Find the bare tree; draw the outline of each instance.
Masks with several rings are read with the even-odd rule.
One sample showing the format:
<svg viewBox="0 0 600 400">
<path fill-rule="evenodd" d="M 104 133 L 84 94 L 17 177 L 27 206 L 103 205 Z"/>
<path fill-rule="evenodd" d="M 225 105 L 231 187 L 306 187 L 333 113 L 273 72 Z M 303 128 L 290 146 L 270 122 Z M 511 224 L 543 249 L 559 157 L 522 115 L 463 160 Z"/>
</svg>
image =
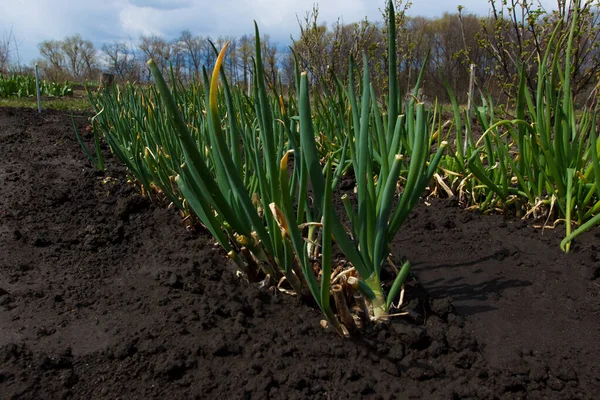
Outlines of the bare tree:
<svg viewBox="0 0 600 400">
<path fill-rule="evenodd" d="M 283 83 L 288 86 L 291 90 L 295 90 L 295 78 L 295 64 L 293 55 L 291 47 L 288 47 L 287 51 L 283 52 L 281 59 L 280 64 L 282 79 Z"/>
<path fill-rule="evenodd" d="M 202 62 L 202 47 L 204 39 L 198 36 L 193 36 L 189 30 L 184 30 L 181 34 L 178 40 L 182 50 L 186 55 L 188 67 L 196 80 L 200 79 L 200 73 Z"/>
<path fill-rule="evenodd" d="M 324 24 L 320 24 L 318 20 L 319 11 L 316 4 L 311 11 L 307 12 L 303 20 L 298 19 L 300 30 L 300 38 L 293 40 L 293 49 L 302 68 L 308 71 L 313 81 L 331 83 L 331 77 L 332 73 L 344 80 L 348 74 L 350 58 L 361 61 L 363 52 L 367 52 L 369 56 L 369 69 L 381 68 L 381 60 L 385 55 L 381 31 L 378 26 L 366 20 L 345 25 L 341 19 L 334 23 L 331 30 Z M 357 63 L 362 69 L 362 61 Z"/>
<path fill-rule="evenodd" d="M 213 41 L 211 37 L 207 36 L 201 44 L 201 56 L 202 64 L 209 72 L 213 69 L 216 59 L 216 55 L 211 43 Z"/>
<path fill-rule="evenodd" d="M 90 41 L 84 40 L 78 33 L 61 41 L 53 40 L 42 41 L 38 46 L 42 60 L 41 66 L 44 74 L 50 79 L 54 80 L 73 79 L 79 80 L 89 78 L 97 71 L 96 62 L 96 55 L 94 46 Z"/>
<path fill-rule="evenodd" d="M 95 67 L 96 61 L 95 48 L 91 41 L 85 40 L 78 34 L 65 38 L 60 44 L 69 72 L 73 78 L 77 79 L 90 78 Z"/>
<path fill-rule="evenodd" d="M 297 20 L 300 30 L 300 37 L 297 39 L 292 38 L 294 51 L 299 59 L 300 67 L 309 73 L 313 81 L 319 81 L 325 78 L 327 71 L 327 41 L 328 43 L 327 26 L 324 24 L 320 24 L 318 20 L 319 12 L 319 7 L 315 4 L 311 11 L 307 12 L 302 20 L 297 16 Z"/>
<path fill-rule="evenodd" d="M 143 35 L 140 37 L 139 48 L 148 59 L 152 58 L 163 74 L 165 74 L 170 56 L 171 49 L 168 42 L 164 38 L 154 35 Z"/>
<path fill-rule="evenodd" d="M 245 34 L 240 38 L 239 43 L 238 58 L 241 69 L 242 76 L 243 82 L 244 87 L 248 90 L 251 80 L 252 60 L 254 48 L 253 37 L 249 35 Z"/>
<path fill-rule="evenodd" d="M 239 67 L 238 42 L 235 37 L 228 38 L 229 44 L 228 51 L 228 55 L 226 59 L 226 66 L 229 76 L 231 84 L 238 84 L 240 80 L 239 71 Z"/>
<path fill-rule="evenodd" d="M 168 44 L 169 49 L 167 62 L 170 68 L 172 68 L 174 75 L 179 79 L 183 79 L 187 80 L 189 76 L 189 71 L 187 67 L 186 56 L 185 50 L 180 41 L 176 40 Z"/>
<path fill-rule="evenodd" d="M 134 48 L 125 42 L 118 42 L 116 41 L 111 44 L 105 44 L 101 47 L 104 54 L 105 61 L 108 65 L 108 71 L 116 75 L 119 80 L 124 81 L 139 81 L 141 77 L 141 69 L 136 56 Z"/>
<path fill-rule="evenodd" d="M 265 73 L 265 78 L 268 84 L 273 86 L 277 84 L 278 74 L 279 71 L 278 66 L 278 53 L 276 44 L 272 43 L 269 35 L 263 34 L 261 40 L 261 53 L 263 61 L 263 65 Z"/>
<path fill-rule="evenodd" d="M 600 16 L 599 12 L 600 0 L 557 0 L 557 8 L 551 12 L 546 11 L 538 2 L 513 0 L 489 0 L 492 11 L 490 21 L 483 25 L 484 29 L 480 35 L 480 47 L 486 50 L 495 63 L 491 71 L 507 95 L 515 92 L 518 72 L 521 66 L 525 67 L 527 85 L 533 93 L 537 85 L 537 59 L 543 58 L 551 35 L 557 26 L 559 27 L 558 37 L 566 38 L 575 8 L 579 8 L 579 17 L 575 31 L 572 75 L 574 94 L 579 93 L 587 87 L 600 69 L 599 45 L 600 33 Z M 563 61 L 567 46 L 561 46 L 557 57 Z"/>
<path fill-rule="evenodd" d="M 65 78 L 67 74 L 66 72 L 65 57 L 62 50 L 61 42 L 56 40 L 47 40 L 40 43 L 38 46 L 41 56 L 44 62 L 40 64 L 45 75 L 52 80 L 61 80 Z"/>
<path fill-rule="evenodd" d="M 16 52 L 18 56 L 18 49 L 14 35 L 12 26 L 9 31 L 5 33 L 0 41 L 0 72 L 7 72 L 10 64 L 12 60 L 12 53 Z M 18 59 L 17 62 L 18 65 Z"/>
<path fill-rule="evenodd" d="M 237 40 L 235 37 L 227 36 L 219 36 L 214 44 L 217 50 L 220 50 L 229 41 L 229 46 L 227 51 L 227 55 L 225 59 L 225 69 L 229 82 L 233 84 L 237 83 L 239 78 L 238 75 L 237 45 Z"/>
</svg>

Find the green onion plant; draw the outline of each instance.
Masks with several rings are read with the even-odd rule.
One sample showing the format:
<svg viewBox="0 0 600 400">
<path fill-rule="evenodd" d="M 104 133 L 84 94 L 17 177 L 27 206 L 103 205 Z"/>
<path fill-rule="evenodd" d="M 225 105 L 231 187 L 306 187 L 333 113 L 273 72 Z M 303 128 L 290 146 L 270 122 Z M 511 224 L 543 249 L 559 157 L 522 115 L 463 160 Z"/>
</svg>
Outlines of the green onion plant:
<svg viewBox="0 0 600 400">
<path fill-rule="evenodd" d="M 296 94 L 284 100 L 281 86 L 268 92 L 265 82 L 259 32 L 256 26 L 256 50 L 253 69 L 253 91 L 250 96 L 229 85 L 222 67 L 228 45 L 220 50 L 211 76 L 204 69 L 202 83 L 186 89 L 172 76 L 170 89 L 153 60 L 147 62 L 156 84 L 148 89 L 131 86 L 110 88 L 89 96 L 95 108 L 94 128 L 101 132 L 114 154 L 126 164 L 130 172 L 147 193 L 154 196 L 158 193 L 184 212 L 192 212 L 210 232 L 249 282 L 262 281 L 312 300 L 321 310 L 328 325 L 341 334 L 356 334 L 372 320 L 386 319 L 410 271 L 409 262 L 396 269 L 389 254 L 389 245 L 430 181 L 447 144 L 441 141 L 435 154 L 431 155 L 431 118 L 424 105 L 415 100 L 403 104 L 399 93 L 395 57 L 390 57 L 389 90 L 386 107 L 381 107 L 370 81 L 366 56 L 358 91 L 355 84 L 356 69 L 352 61 L 348 88 L 339 84 L 335 99 L 328 93 L 313 96 L 320 108 L 313 116 L 307 75 L 296 66 Z M 335 187 L 341 176 L 349 170 L 354 172 L 357 187 L 356 208 L 348 197 L 342 198 L 350 225 L 345 227 L 334 206 Z M 389 38 L 390 54 L 395 54 L 395 15 L 390 1 Z M 383 279 L 382 272 L 389 264 L 396 275 L 389 285 Z M 333 259 L 334 243 L 343 252 L 344 259 Z M 322 110 L 332 104 L 338 104 L 327 113 Z M 315 125 L 324 130 L 316 134 Z"/>
<path fill-rule="evenodd" d="M 598 114 L 595 106 L 589 106 L 577 111 L 571 86 L 573 36 L 580 10 L 576 6 L 568 35 L 557 37 L 563 21 L 559 21 L 549 40 L 548 50 L 538 63 L 538 78 L 536 92 L 532 93 L 526 85 L 524 67 L 521 68 L 518 91 L 512 118 L 500 118 L 494 114 L 494 105 L 489 97 L 482 97 L 482 105 L 475 110 L 476 121 L 483 130 L 481 137 L 474 138 L 471 123 L 468 118 L 464 118 L 467 134 L 466 151 L 463 151 L 461 113 L 450 88 L 446 86 L 453 105 L 456 133 L 456 148 L 452 155 L 445 158 L 441 165 L 444 169 L 462 177 L 461 186 L 471 193 L 470 201 L 483 210 L 514 210 L 517 216 L 527 217 L 535 214 L 547 219 L 564 220 L 566 228 L 566 237 L 561 243 L 561 248 L 568 252 L 571 240 L 600 222 L 600 191 L 597 182 L 600 172 L 596 124 Z M 559 56 L 562 47 L 567 48 L 564 63 Z M 573 232 L 572 225 L 579 225 Z"/>
</svg>

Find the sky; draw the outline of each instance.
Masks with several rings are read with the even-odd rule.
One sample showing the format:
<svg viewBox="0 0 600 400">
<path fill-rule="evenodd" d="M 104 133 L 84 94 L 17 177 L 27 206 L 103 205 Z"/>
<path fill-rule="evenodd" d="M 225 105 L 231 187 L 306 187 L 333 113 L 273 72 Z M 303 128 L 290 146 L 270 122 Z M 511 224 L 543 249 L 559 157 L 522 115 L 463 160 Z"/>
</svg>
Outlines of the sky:
<svg viewBox="0 0 600 400">
<path fill-rule="evenodd" d="M 169 39 L 175 39 L 183 30 L 188 29 L 195 35 L 217 37 L 221 35 L 238 37 L 247 33 L 253 33 L 253 20 L 257 21 L 262 34 L 267 33 L 277 45 L 284 46 L 290 43 L 290 35 L 298 36 L 297 16 L 301 18 L 317 3 L 319 7 L 319 21 L 330 25 L 340 18 L 346 23 L 362 20 L 366 17 L 372 21 L 380 21 L 382 8 L 388 3 L 384 0 L 199 0 L 0 0 L 0 40 L 8 36 L 11 31 L 16 39 L 21 63 L 28 64 L 39 56 L 37 45 L 44 40 L 59 39 L 78 33 L 85 39 L 92 41 L 98 50 L 103 43 L 110 43 L 116 40 L 137 40 L 141 34 L 157 34 Z M 438 17 L 445 12 L 456 12 L 459 3 L 465 7 L 464 12 L 487 16 L 489 11 L 488 0 L 413 0 L 408 15 L 413 16 Z M 556 0 L 540 0 L 544 6 L 550 7 Z"/>
</svg>

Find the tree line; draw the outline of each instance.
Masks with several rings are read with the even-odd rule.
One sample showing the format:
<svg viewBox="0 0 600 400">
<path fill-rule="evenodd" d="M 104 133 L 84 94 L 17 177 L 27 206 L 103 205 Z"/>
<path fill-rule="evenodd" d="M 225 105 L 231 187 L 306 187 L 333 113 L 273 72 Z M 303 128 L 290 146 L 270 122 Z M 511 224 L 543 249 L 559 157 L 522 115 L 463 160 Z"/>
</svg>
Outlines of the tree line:
<svg viewBox="0 0 600 400">
<path fill-rule="evenodd" d="M 463 102 L 467 99 L 471 63 L 475 66 L 475 81 L 481 93 L 490 93 L 496 97 L 510 96 L 516 88 L 519 70 L 523 69 L 530 89 L 535 90 L 537 73 L 537 59 L 544 56 L 551 35 L 557 29 L 556 35 L 567 37 L 566 24 L 558 24 L 572 18 L 574 7 L 579 7 L 581 11 L 577 27 L 574 32 L 576 44 L 573 49 L 573 80 L 576 93 L 588 93 L 598 81 L 600 67 L 600 0 L 558 0 L 556 9 L 548 11 L 527 0 L 490 0 L 490 14 L 484 18 L 467 12 L 460 5 L 455 13 L 446 13 L 437 18 L 411 17 L 406 14 L 411 4 L 396 0 L 397 51 L 400 86 L 404 93 L 411 93 L 421 70 L 423 74 L 422 96 L 429 99 L 446 97 L 445 81 Z M 96 80 L 100 70 L 114 74 L 119 81 L 145 82 L 152 79 L 145 64 L 152 57 L 165 75 L 170 76 L 171 69 L 176 77 L 185 82 L 201 79 L 202 69 L 212 70 L 216 57 L 214 47 L 219 48 L 227 41 L 231 42 L 225 64 L 230 83 L 248 88 L 251 84 L 254 49 L 254 35 L 214 38 L 196 35 L 185 29 L 177 38 L 171 40 L 155 35 L 142 35 L 136 40 L 107 42 L 97 50 L 91 42 L 76 34 L 60 40 L 47 40 L 38 45 L 40 56 L 38 62 L 45 77 L 52 80 Z M 293 89 L 295 61 L 308 72 L 313 82 L 323 87 L 334 84 L 335 79 L 346 82 L 351 57 L 360 65 L 363 51 L 368 55 L 370 71 L 378 92 L 386 87 L 388 51 L 386 25 L 382 22 L 361 21 L 345 24 L 341 19 L 329 25 L 319 21 L 319 9 L 316 5 L 303 16 L 297 18 L 300 33 L 288 47 L 279 46 L 266 34 L 261 39 L 261 48 L 268 83 L 274 85 L 279 81 Z M 0 72 L 11 66 L 6 38 L 0 45 Z M 566 50 L 562 45 L 549 56 L 561 62 Z"/>
</svg>

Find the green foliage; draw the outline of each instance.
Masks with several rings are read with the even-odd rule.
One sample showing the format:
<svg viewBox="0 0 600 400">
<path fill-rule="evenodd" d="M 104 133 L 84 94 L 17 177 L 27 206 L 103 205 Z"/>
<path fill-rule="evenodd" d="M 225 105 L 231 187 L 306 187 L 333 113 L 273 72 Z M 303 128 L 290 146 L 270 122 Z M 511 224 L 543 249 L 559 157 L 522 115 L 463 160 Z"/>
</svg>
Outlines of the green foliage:
<svg viewBox="0 0 600 400">
<path fill-rule="evenodd" d="M 495 114 L 492 99 L 482 97 L 482 105 L 475 110 L 477 124 L 484 130 L 480 138 L 475 138 L 469 118 L 461 119 L 461 113 L 453 99 L 456 130 L 456 153 L 442 161 L 442 167 L 447 171 L 453 171 L 458 185 L 467 195 L 467 201 L 485 211 L 500 209 L 506 212 L 513 210 L 518 216 L 533 216 L 543 220 L 565 220 L 567 238 L 560 246 L 568 252 L 571 239 L 587 230 L 598 221 L 597 215 L 600 208 L 600 199 L 597 181 L 600 172 L 596 126 L 597 112 L 594 105 L 577 112 L 574 104 L 573 61 L 572 56 L 580 14 L 576 7 L 566 28 L 559 21 L 548 40 L 547 48 L 537 64 L 536 88 L 532 90 L 528 85 L 528 72 L 523 64 L 520 69 L 511 119 L 501 118 Z M 463 155 L 462 128 L 464 120 L 466 131 L 466 151 Z M 576 234 L 572 233 L 572 224 L 580 225 Z M 565 54 L 564 65 L 561 65 L 561 54 Z M 452 91 L 447 87 L 452 99 Z"/>
<path fill-rule="evenodd" d="M 405 117 L 387 116 L 380 111 L 370 80 L 367 55 L 363 56 L 362 96 L 354 88 L 354 66 L 350 71 L 351 82 L 345 91 L 340 86 L 335 98 L 326 94 L 319 104 L 324 109 L 335 103 L 350 104 L 349 108 L 334 108 L 330 115 L 321 110 L 316 113 L 347 128 L 342 148 L 317 146 L 316 128 L 321 122 L 311 111 L 308 75 L 298 72 L 297 93 L 284 100 L 283 96 L 267 90 L 259 33 L 256 28 L 256 37 L 253 92 L 250 97 L 229 84 L 223 66 L 227 44 L 220 51 L 211 77 L 204 71 L 203 84 L 185 88 L 171 75 L 173 86 L 170 90 L 157 64 L 151 59 L 148 64 L 157 85 L 147 89 L 132 86 L 118 87 L 89 96 L 95 108 L 94 128 L 101 132 L 115 155 L 125 163 L 147 193 L 167 200 L 186 213 L 193 213 L 210 232 L 249 281 L 283 282 L 299 296 L 312 298 L 322 311 L 330 326 L 340 333 L 357 332 L 353 318 L 344 312 L 356 297 L 339 297 L 340 284 L 369 301 L 373 319 L 386 318 L 408 275 L 409 263 L 403 265 L 388 295 L 381 271 L 390 263 L 389 244 L 425 189 L 444 150 L 445 144 L 440 145 L 434 157 L 430 159 L 431 138 L 425 106 L 413 100 L 405 104 Z M 357 177 L 358 209 L 347 206 L 351 227 L 344 227 L 334 208 L 334 189 L 341 176 L 350 167 Z M 398 110 L 399 99 L 395 67 L 390 69 L 389 110 Z M 345 255 L 345 260 L 332 260 L 333 239 Z M 335 286 L 337 314 L 332 307 L 330 298 Z M 407 180 L 400 195 L 398 186 L 401 173 Z M 337 134 L 329 130 L 321 137 L 334 138 Z M 100 160 L 87 151 L 91 160 Z M 307 195 L 310 186 L 313 196 Z"/>
<path fill-rule="evenodd" d="M 89 112 L 91 108 L 89 101 L 84 98 L 65 96 L 67 97 L 59 97 L 53 98 L 49 101 L 43 101 L 42 104 L 43 109 L 63 110 L 68 111 Z M 35 97 L 28 97 L 20 98 L 12 97 L 10 98 L 0 98 L 0 107 L 20 107 L 37 109 L 37 102 Z"/>
<path fill-rule="evenodd" d="M 35 76 L 23 75 L 18 75 L 4 76 L 0 73 L 0 98 L 18 97 L 16 98 L 32 97 L 36 97 L 36 87 Z M 67 81 L 63 83 L 53 82 L 45 80 L 40 80 L 40 91 L 41 95 L 56 97 L 72 96 L 73 92 L 72 85 Z"/>
</svg>

